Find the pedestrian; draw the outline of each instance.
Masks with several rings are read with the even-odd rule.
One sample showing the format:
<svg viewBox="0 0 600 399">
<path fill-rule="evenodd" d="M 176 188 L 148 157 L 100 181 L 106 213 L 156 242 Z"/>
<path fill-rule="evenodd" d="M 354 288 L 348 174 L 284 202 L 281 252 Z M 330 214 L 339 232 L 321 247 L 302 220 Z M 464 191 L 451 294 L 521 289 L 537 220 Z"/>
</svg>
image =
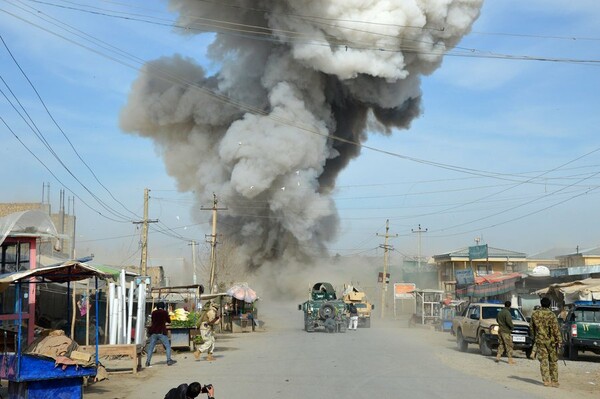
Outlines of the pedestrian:
<svg viewBox="0 0 600 399">
<path fill-rule="evenodd" d="M 504 308 L 499 312 L 496 318 L 499 328 L 498 336 L 499 344 L 495 361 L 497 363 L 499 362 L 503 352 L 506 352 L 509 364 L 513 364 L 517 363 L 513 359 L 513 352 L 512 331 L 514 327 L 512 319 L 511 306 L 511 302 L 507 300 L 504 304 Z"/>
<path fill-rule="evenodd" d="M 563 307 L 558 316 L 559 321 L 563 322 L 566 321 L 569 309 L 568 306 L 563 306 Z"/>
<path fill-rule="evenodd" d="M 557 318 L 555 314 L 550 309 L 551 302 L 549 298 L 545 297 L 540 300 L 541 308 L 533 312 L 531 319 L 531 326 L 536 347 L 536 351 L 537 357 L 540 362 L 540 370 L 544 386 L 559 387 L 558 376 L 558 351 L 562 344 L 562 339 Z"/>
<path fill-rule="evenodd" d="M 146 367 L 151 367 L 151 358 L 157 341 L 161 342 L 166 349 L 167 365 L 170 366 L 177 362 L 171 358 L 171 348 L 168 336 L 166 325 L 167 324 L 171 323 L 170 317 L 167 311 L 166 312 L 164 302 L 158 302 L 156 308 L 151 315 L 151 324 L 148 331 L 150 341 L 147 350 L 147 354 Z"/>
<path fill-rule="evenodd" d="M 350 303 L 348 307 L 349 313 L 350 314 L 349 321 L 349 325 L 348 329 L 351 330 L 357 330 L 358 322 L 358 311 L 354 303 Z"/>
<path fill-rule="evenodd" d="M 218 321 L 220 317 L 218 313 L 219 308 L 213 301 L 208 301 L 204 306 L 201 312 L 199 323 L 200 334 L 203 342 L 195 351 L 194 354 L 196 360 L 199 360 L 202 352 L 207 352 L 206 361 L 212 361 L 216 360 L 213 355 L 215 347 L 214 324 Z"/>
</svg>

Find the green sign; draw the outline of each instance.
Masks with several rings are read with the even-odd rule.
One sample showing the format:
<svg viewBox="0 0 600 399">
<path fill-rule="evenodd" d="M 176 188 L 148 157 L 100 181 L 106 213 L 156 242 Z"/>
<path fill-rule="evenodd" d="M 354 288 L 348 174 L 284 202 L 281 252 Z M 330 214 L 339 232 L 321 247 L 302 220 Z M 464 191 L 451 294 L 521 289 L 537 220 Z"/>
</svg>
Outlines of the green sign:
<svg viewBox="0 0 600 399">
<path fill-rule="evenodd" d="M 487 259 L 488 257 L 488 245 L 487 244 L 483 245 L 473 246 L 469 247 L 469 260 L 478 259 Z"/>
</svg>

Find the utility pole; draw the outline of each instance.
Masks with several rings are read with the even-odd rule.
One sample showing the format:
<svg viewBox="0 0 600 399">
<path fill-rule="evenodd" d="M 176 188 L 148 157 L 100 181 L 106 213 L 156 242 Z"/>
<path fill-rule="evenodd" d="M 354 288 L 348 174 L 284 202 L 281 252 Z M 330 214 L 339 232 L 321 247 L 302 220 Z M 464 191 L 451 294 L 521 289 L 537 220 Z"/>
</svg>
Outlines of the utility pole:
<svg viewBox="0 0 600 399">
<path fill-rule="evenodd" d="M 157 223 L 159 219 L 149 220 L 148 218 L 149 190 L 147 187 L 144 191 L 144 215 L 142 221 L 134 221 L 133 224 L 142 224 L 142 249 L 140 267 L 140 272 L 141 276 L 147 276 L 147 257 L 148 235 L 148 223 Z"/>
<path fill-rule="evenodd" d="M 192 248 L 192 255 L 193 275 L 193 284 L 196 285 L 197 283 L 197 277 L 196 258 L 196 248 L 197 242 L 195 241 L 190 241 L 190 244 Z"/>
<path fill-rule="evenodd" d="M 207 208 L 201 207 L 201 210 L 212 210 L 212 222 L 211 247 L 211 255 L 210 264 L 211 262 L 209 285 L 210 283 L 210 293 L 214 293 L 214 288 L 216 268 L 216 255 L 217 235 L 216 231 L 217 221 L 217 210 L 226 210 L 229 208 L 218 208 L 217 206 L 218 202 L 216 194 L 213 193 L 213 204 L 212 208 Z"/>
<path fill-rule="evenodd" d="M 426 233 L 428 230 L 426 227 L 423 231 L 419 223 L 417 230 L 411 229 L 413 233 L 417 233 L 418 235 L 418 272 L 422 271 L 421 270 L 421 237 L 422 233 Z"/>
<path fill-rule="evenodd" d="M 384 249 L 384 258 L 383 273 L 381 293 L 381 319 L 383 319 L 385 314 L 385 294 L 387 290 L 387 279 L 388 257 L 388 251 L 393 248 L 392 246 L 387 244 L 388 238 L 393 237 L 397 237 L 398 234 L 393 235 L 389 235 L 389 218 L 386 222 L 386 231 L 385 235 L 375 234 L 378 236 L 384 236 L 384 244 L 379 246 Z"/>
</svg>

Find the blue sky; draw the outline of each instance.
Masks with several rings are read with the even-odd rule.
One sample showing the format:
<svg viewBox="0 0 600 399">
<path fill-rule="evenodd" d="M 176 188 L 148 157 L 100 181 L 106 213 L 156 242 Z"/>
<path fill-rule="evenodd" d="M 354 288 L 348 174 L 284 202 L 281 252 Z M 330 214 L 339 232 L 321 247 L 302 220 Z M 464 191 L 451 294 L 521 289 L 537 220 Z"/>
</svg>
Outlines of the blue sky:
<svg viewBox="0 0 600 399">
<path fill-rule="evenodd" d="M 400 235 L 390 241 L 398 255 L 416 256 L 418 225 L 429 230 L 420 236 L 423 257 L 474 244 L 476 236 L 490 246 L 534 254 L 554 247 L 585 248 L 599 246 L 598 195 L 600 141 L 596 130 L 600 123 L 600 68 L 600 4 L 596 1 L 487 1 L 471 33 L 457 45 L 473 57 L 447 55 L 441 67 L 422 80 L 423 113 L 408 130 L 396 131 L 390 137 L 372 133 L 366 145 L 409 157 L 413 161 L 366 149 L 341 173 L 334 196 L 341 220 L 339 236 L 330 246 L 330 253 L 378 255 L 386 220 L 390 219 L 390 233 Z M 209 231 L 209 211 L 204 224 L 196 225 L 191 216 L 191 194 L 179 192 L 150 140 L 121 132 L 118 118 L 138 71 L 111 60 L 66 41 L 19 19 L 36 20 L 22 9 L 4 3 L 0 5 L 0 34 L 71 142 L 113 196 L 138 215 L 142 214 L 143 188 L 151 188 L 150 216 L 181 235 L 200 242 L 200 252 L 208 252 L 205 236 Z M 35 7 L 145 61 L 180 53 L 214 71 L 205 54 L 212 35 L 180 36 L 169 27 L 97 15 L 25 1 L 23 7 Z M 77 195 L 78 255 L 95 254 L 98 261 L 137 264 L 139 232 L 131 222 L 112 222 L 82 204 L 82 200 L 98 211 L 99 205 L 58 164 L 1 96 L 0 113 L 14 132 Z M 43 182 L 51 182 L 52 203 L 56 210 L 61 184 L 29 154 L 6 127 L 0 123 L 0 156 L 5 172 L 0 202 L 39 202 Z M 2 45 L 0 49 L 0 73 L 51 145 L 78 178 L 114 208 L 124 212 L 81 163 L 50 118 Z M 189 257 L 192 253 L 187 241 L 152 232 L 150 238 L 150 257 Z M 135 12 L 173 20 L 162 1 L 142 1 Z M 63 5 L 87 4 L 106 9 L 118 9 L 118 2 L 52 2 Z M 548 61 L 489 58 L 496 55 L 544 58 Z M 595 60 L 585 64 L 559 60 Z"/>
</svg>

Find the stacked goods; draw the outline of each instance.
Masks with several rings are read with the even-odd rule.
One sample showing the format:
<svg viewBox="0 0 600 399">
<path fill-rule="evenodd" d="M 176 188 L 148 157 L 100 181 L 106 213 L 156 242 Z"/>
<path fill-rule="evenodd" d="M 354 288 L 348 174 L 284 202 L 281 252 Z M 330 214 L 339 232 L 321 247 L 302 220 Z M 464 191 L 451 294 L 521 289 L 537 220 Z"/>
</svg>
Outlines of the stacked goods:
<svg viewBox="0 0 600 399">
<path fill-rule="evenodd" d="M 189 312 L 182 308 L 179 308 L 174 311 L 169 313 L 171 320 L 171 328 L 196 328 L 196 324 L 198 319 L 198 314 L 195 312 Z"/>
</svg>

